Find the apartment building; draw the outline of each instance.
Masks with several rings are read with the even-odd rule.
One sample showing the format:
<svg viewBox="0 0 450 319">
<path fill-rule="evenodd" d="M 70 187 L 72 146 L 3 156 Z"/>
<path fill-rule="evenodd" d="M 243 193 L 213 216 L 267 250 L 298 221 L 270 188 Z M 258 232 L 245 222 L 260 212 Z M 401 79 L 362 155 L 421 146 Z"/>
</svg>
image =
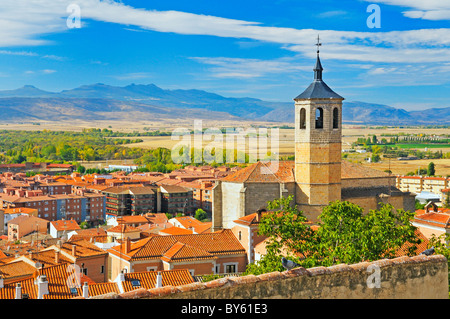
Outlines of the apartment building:
<svg viewBox="0 0 450 319">
<path fill-rule="evenodd" d="M 64 219 L 75 219 L 78 223 L 87 220 L 92 221 L 105 219 L 105 204 L 104 195 L 92 193 L 84 193 L 83 195 L 71 194 L 59 194 L 51 195 L 45 194 L 40 190 L 4 189 L 4 193 L 0 193 L 0 207 L 29 208 L 35 209 L 39 212 L 36 216 L 50 221 Z"/>
</svg>

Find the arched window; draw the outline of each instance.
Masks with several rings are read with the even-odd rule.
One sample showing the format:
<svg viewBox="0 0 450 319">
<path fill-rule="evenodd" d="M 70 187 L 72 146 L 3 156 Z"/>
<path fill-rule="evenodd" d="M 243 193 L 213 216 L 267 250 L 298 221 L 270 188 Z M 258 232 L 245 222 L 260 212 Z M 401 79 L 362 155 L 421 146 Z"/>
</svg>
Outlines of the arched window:
<svg viewBox="0 0 450 319">
<path fill-rule="evenodd" d="M 306 129 L 306 112 L 305 108 L 302 108 L 300 111 L 300 123 L 299 128 L 302 129 Z"/>
<path fill-rule="evenodd" d="M 338 108 L 334 108 L 333 111 L 333 129 L 335 129 L 339 127 L 339 112 Z"/>
<path fill-rule="evenodd" d="M 323 109 L 319 107 L 319 108 L 316 109 L 315 118 L 315 128 L 318 129 L 322 129 L 323 127 Z"/>
</svg>

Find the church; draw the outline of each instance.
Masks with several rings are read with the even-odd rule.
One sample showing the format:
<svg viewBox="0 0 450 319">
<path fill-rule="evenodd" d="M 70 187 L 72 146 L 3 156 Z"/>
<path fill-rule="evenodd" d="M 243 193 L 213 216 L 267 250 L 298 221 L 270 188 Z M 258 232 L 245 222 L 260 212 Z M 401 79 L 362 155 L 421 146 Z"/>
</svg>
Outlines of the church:
<svg viewBox="0 0 450 319">
<path fill-rule="evenodd" d="M 260 209 L 266 207 L 268 201 L 292 195 L 296 205 L 312 223 L 317 223 L 323 208 L 332 201 L 339 200 L 352 202 L 363 208 L 365 212 L 379 208 L 381 204 L 390 203 L 397 209 L 415 210 L 414 196 L 410 193 L 401 191 L 395 187 L 396 177 L 380 171 L 342 160 L 342 103 L 344 98 L 333 91 L 322 79 L 323 70 L 318 49 L 314 70 L 314 80 L 304 91 L 295 98 L 295 161 L 280 161 L 275 170 L 270 163 L 258 162 L 248 166 L 218 181 L 212 191 L 213 200 L 212 218 L 213 230 L 231 228 L 235 220 L 254 213 Z"/>
</svg>

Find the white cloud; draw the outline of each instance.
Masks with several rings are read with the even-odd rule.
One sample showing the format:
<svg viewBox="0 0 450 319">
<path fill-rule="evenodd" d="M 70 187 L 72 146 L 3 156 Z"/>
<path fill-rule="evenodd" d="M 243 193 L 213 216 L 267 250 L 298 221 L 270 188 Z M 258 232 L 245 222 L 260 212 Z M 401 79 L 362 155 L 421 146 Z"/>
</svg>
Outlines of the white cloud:
<svg viewBox="0 0 450 319">
<path fill-rule="evenodd" d="M 283 58 L 272 60 L 250 59 L 220 57 L 192 57 L 191 59 L 204 64 L 212 66 L 209 70 L 211 72 L 211 76 L 218 78 L 259 78 L 267 75 L 274 74 L 288 73 L 297 72 L 301 70 L 311 70 L 311 66 L 302 66 L 297 64 L 290 58 Z"/>
<path fill-rule="evenodd" d="M 42 73 L 47 74 L 52 74 L 58 72 L 55 70 L 49 69 L 46 69 L 42 70 Z"/>
<path fill-rule="evenodd" d="M 374 62 L 382 61 L 420 63 L 425 61 L 434 62 L 450 61 L 449 47 L 450 43 L 450 28 L 383 32 L 366 32 L 302 29 L 265 26 L 261 23 L 176 11 L 162 11 L 139 9 L 111 0 L 77 0 L 81 10 L 81 19 L 83 27 L 88 19 L 119 24 L 131 28 L 190 35 L 205 35 L 262 41 L 280 44 L 285 48 L 302 54 L 308 57 L 313 57 L 315 53 L 313 44 L 318 32 L 327 49 L 323 51 L 325 57 L 335 59 Z M 2 33 L 0 40 L 0 47 L 19 45 L 38 45 L 49 43 L 41 36 L 50 33 L 71 31 L 66 26 L 67 13 L 66 8 L 73 0 L 1 0 L 0 5 L 0 26 Z M 374 0 L 374 2 L 403 6 L 430 14 L 435 11 L 442 12 L 450 8 L 450 0 L 431 0 L 427 1 L 411 0 Z M 226 72 L 222 76 L 230 73 Z"/>
</svg>

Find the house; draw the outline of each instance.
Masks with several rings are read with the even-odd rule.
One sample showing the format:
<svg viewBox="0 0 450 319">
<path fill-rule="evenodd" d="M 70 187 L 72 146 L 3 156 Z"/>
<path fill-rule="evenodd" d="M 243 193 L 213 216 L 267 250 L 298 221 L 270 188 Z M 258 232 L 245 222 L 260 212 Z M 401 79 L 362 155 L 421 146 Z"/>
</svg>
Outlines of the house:
<svg viewBox="0 0 450 319">
<path fill-rule="evenodd" d="M 50 222 L 50 235 L 54 238 L 61 238 L 63 234 L 67 234 L 72 231 L 80 230 L 81 229 L 77 222 L 75 220 L 71 219 L 72 220 L 68 220 L 62 219 L 64 220 L 58 220 Z"/>
<path fill-rule="evenodd" d="M 429 202 L 424 208 L 423 210 L 416 210 L 416 214 L 413 221 L 413 225 L 419 228 L 420 232 L 428 239 L 432 237 L 433 235 L 437 237 L 443 234 L 450 234 L 450 209 L 446 208 L 438 207 L 434 202 Z"/>
<path fill-rule="evenodd" d="M 59 254 L 70 260 L 71 264 L 75 264 L 79 267 L 79 271 L 90 278 L 95 282 L 100 283 L 108 281 L 108 253 L 95 245 L 89 241 L 82 239 L 73 240 L 51 246 L 41 251 L 47 251 L 52 250 L 57 254 Z"/>
<path fill-rule="evenodd" d="M 0 213 L 0 223 L 2 219 L 1 216 L 2 212 L 3 214 L 3 220 L 4 222 L 0 224 L 0 233 L 2 233 L 3 234 L 6 229 L 7 231 L 7 226 L 8 222 L 17 217 L 21 215 L 28 215 L 36 217 L 38 216 L 38 211 L 37 209 L 22 207 L 17 208 L 13 207 L 8 207 Z"/>
<path fill-rule="evenodd" d="M 249 264 L 257 260 L 255 249 L 257 245 L 266 239 L 266 237 L 258 234 L 258 229 L 259 225 L 263 212 L 264 211 L 258 211 L 258 212 L 248 215 L 242 217 L 234 221 L 234 226 L 230 229 L 245 249 L 247 254 Z"/>
<path fill-rule="evenodd" d="M 188 268 L 192 275 L 216 274 L 244 272 L 247 262 L 247 258 L 245 249 L 230 230 L 223 230 L 213 233 L 160 236 L 156 235 L 133 242 L 128 239 L 121 245 L 109 249 L 111 270 L 111 278 L 116 278 L 122 271 L 128 273 L 151 270 L 156 271 Z"/>
<path fill-rule="evenodd" d="M 194 233 L 198 233 L 197 234 L 211 231 L 211 223 L 209 222 L 205 223 L 198 220 L 191 216 L 183 216 L 179 217 L 175 217 L 168 220 L 173 226 L 182 228 L 190 230 Z"/>
<path fill-rule="evenodd" d="M 21 238 L 34 232 L 47 234 L 48 230 L 48 221 L 34 216 L 26 215 L 21 215 L 13 219 L 8 222 L 8 241 L 16 241 L 21 239 Z"/>
<path fill-rule="evenodd" d="M 107 231 L 107 235 L 111 237 L 113 242 L 114 241 L 121 241 L 125 239 L 126 238 L 130 238 L 128 239 L 133 240 L 140 239 L 140 235 L 141 231 L 139 228 L 126 224 L 120 224 L 118 225 L 108 229 Z"/>
<path fill-rule="evenodd" d="M 81 296 L 93 296 L 105 294 L 112 292 L 119 293 L 118 286 L 114 283 L 96 283 L 83 273 L 77 273 L 72 264 L 66 263 L 56 265 L 47 267 L 34 267 L 34 272 L 30 275 L 18 280 L 11 281 L 7 281 L 0 279 L 0 299 L 70 299 Z"/>
<path fill-rule="evenodd" d="M 122 293 L 131 291 L 140 288 L 149 289 L 167 286 L 176 286 L 194 283 L 193 277 L 187 269 L 177 269 L 175 270 L 149 271 L 126 273 L 120 273 L 114 281 L 114 283 L 117 283 L 119 291 Z"/>
</svg>

